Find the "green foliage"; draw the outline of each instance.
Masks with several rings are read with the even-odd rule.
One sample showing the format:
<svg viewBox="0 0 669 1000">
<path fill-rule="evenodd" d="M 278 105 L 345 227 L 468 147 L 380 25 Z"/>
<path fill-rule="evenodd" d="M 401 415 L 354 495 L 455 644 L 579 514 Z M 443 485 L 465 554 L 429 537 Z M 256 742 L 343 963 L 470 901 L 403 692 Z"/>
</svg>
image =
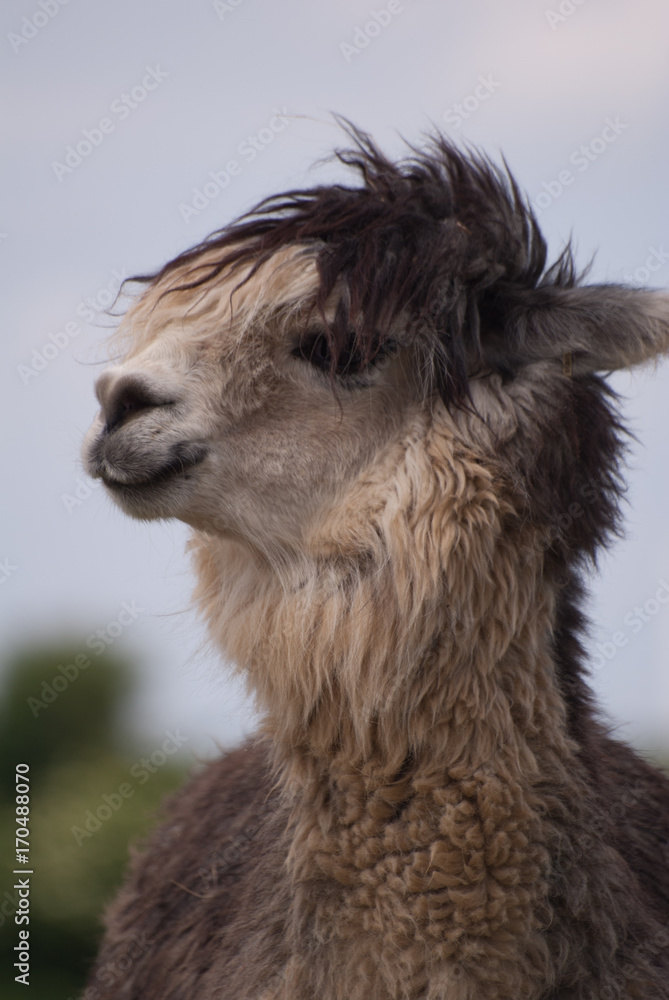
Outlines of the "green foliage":
<svg viewBox="0 0 669 1000">
<path fill-rule="evenodd" d="M 26 649 L 18 652 L 9 665 L 0 703 L 0 795 L 7 790 L 13 802 L 13 765 L 25 759 L 30 765 L 32 786 L 36 786 L 58 761 L 76 760 L 92 751 L 110 751 L 117 742 L 116 727 L 118 713 L 131 688 L 131 671 L 127 662 L 111 652 L 92 658 L 82 653 L 83 643 Z M 89 666 L 79 667 L 87 659 Z"/>
<path fill-rule="evenodd" d="M 68 683 L 52 685 L 54 677 L 66 676 L 58 667 L 73 664 L 82 644 L 24 649 L 9 663 L 0 708 L 0 910 L 0 958 L 4 968 L 2 998 L 31 996 L 32 1000 L 64 1000 L 79 997 L 100 937 L 102 912 L 117 890 L 127 860 L 128 846 L 150 829 L 156 811 L 166 794 L 181 784 L 188 768 L 171 742 L 165 754 L 160 745 L 121 747 L 119 722 L 132 690 L 130 665 L 116 654 L 105 652 L 76 674 L 70 669 Z M 14 868 L 23 868 L 15 860 L 15 764 L 24 762 L 30 766 L 30 883 L 30 910 L 29 937 L 31 957 L 30 988 L 14 983 L 15 948 L 19 929 L 14 920 L 16 897 Z M 48 700 L 50 690 L 57 696 Z"/>
</svg>

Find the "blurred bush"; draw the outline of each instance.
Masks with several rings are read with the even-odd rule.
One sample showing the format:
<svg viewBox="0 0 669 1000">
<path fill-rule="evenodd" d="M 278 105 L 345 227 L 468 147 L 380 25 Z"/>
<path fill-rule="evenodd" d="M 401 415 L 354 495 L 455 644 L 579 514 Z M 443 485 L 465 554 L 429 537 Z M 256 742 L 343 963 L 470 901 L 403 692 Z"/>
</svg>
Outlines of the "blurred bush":
<svg viewBox="0 0 669 1000">
<path fill-rule="evenodd" d="M 117 652 L 106 651 L 84 670 L 66 669 L 76 663 L 85 642 L 22 649 L 3 670 L 5 681 L 0 702 L 0 829 L 3 848 L 0 854 L 0 953 L 4 966 L 2 998 L 31 996 L 32 1000 L 74 1000 L 82 990 L 102 932 L 101 914 L 119 886 L 128 855 L 128 846 L 150 828 L 156 810 L 165 795 L 181 784 L 189 768 L 175 743 L 128 746 L 128 737 L 121 723 L 132 693 L 133 666 Z M 14 981 L 19 928 L 14 921 L 17 898 L 13 870 L 24 867 L 15 861 L 15 765 L 22 762 L 30 766 L 30 864 L 30 923 L 20 925 L 30 932 L 31 973 L 29 990 Z"/>
</svg>

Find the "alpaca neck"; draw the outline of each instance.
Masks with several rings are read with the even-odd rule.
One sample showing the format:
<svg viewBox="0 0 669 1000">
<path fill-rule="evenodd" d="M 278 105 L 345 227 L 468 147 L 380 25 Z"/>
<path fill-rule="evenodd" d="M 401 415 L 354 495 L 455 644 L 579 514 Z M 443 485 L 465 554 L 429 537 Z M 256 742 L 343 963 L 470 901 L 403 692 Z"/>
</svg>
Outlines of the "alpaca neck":
<svg viewBox="0 0 669 1000">
<path fill-rule="evenodd" d="M 465 625 L 455 636 L 441 624 L 433 639 L 413 644 L 414 660 L 390 660 L 383 684 L 383 661 L 361 660 L 368 671 L 358 684 L 344 671 L 293 725 L 285 725 L 290 705 L 267 713 L 265 728 L 274 746 L 276 770 L 288 812 L 288 870 L 296 902 L 290 916 L 289 938 L 296 945 L 312 938 L 325 943 L 340 978 L 337 994 L 307 966 L 297 967 L 287 995 L 362 1000 L 370 993 L 381 998 L 442 997 L 507 1000 L 538 995 L 549 976 L 550 957 L 542 936 L 545 923 L 551 833 L 544 830 L 538 786 L 566 784 L 568 747 L 562 735 L 560 705 L 554 688 L 548 638 L 552 603 L 545 597 L 529 603 L 511 635 L 502 636 L 496 615 L 481 620 L 469 635 Z M 495 967 L 477 966 L 494 939 Z M 439 619 L 443 612 L 425 607 L 422 620 Z M 388 604 L 379 604 L 387 622 Z"/>
<path fill-rule="evenodd" d="M 533 784 L 547 768 L 554 772 L 559 758 L 566 764 L 574 751 L 565 731 L 563 704 L 556 686 L 549 638 L 550 616 L 546 607 L 536 607 L 534 616 L 511 639 L 506 650 L 494 661 L 488 659 L 483 642 L 468 657 L 461 645 L 455 653 L 453 639 L 416 651 L 415 659 L 400 685 L 387 684 L 381 698 L 371 696 L 366 711 L 361 711 L 360 685 L 335 683 L 303 714 L 289 719 L 290 705 L 266 713 L 263 729 L 274 749 L 275 761 L 283 784 L 292 789 L 308 788 L 318 797 L 325 791 L 335 814 L 346 815 L 349 809 L 337 801 L 337 790 L 344 789 L 345 800 L 354 787 L 358 806 L 385 789 L 392 802 L 447 779 L 460 781 L 482 769 Z M 479 637 L 487 630 L 482 622 Z"/>
<path fill-rule="evenodd" d="M 445 530 L 420 533 L 404 519 L 373 532 L 382 542 L 362 561 L 356 536 L 355 558 L 347 558 L 346 537 L 328 524 L 329 543 L 284 578 L 240 545 L 209 538 L 196 543 L 199 578 L 198 599 L 224 655 L 241 668 L 265 715 L 263 729 L 270 739 L 287 818 L 288 872 L 295 898 L 289 924 L 289 940 L 328 942 L 334 965 L 343 969 L 337 997 L 367 998 L 361 983 L 374 982 L 378 997 L 477 997 L 501 1000 L 535 995 L 526 984 L 547 982 L 549 958 L 541 928 L 546 927 L 549 855 L 562 835 L 546 827 L 542 817 L 569 782 L 574 750 L 567 737 L 551 651 L 554 604 L 552 586 L 543 579 L 543 548 L 501 522 L 500 504 L 488 490 L 482 500 L 451 511 Z M 327 984 L 313 981 L 311 968 L 299 966 L 291 974 L 291 995 L 334 997 Z M 494 968 L 478 961 L 492 937 L 498 943 Z M 371 939 L 386 957 L 370 970 Z M 462 968 L 462 994 L 451 972 Z M 365 525 L 373 520 L 362 508 Z"/>
<path fill-rule="evenodd" d="M 491 763 L 531 774 L 536 772 L 535 750 L 552 742 L 564 744 L 563 708 L 555 680 L 550 641 L 554 612 L 551 587 L 541 579 L 539 551 L 518 573 L 513 545 L 498 539 L 497 552 L 480 583 L 462 573 L 464 588 L 451 589 L 441 573 L 431 588 L 422 580 L 407 580 L 400 594 L 391 559 L 361 571 L 324 560 L 296 571 L 292 585 L 279 581 L 271 568 L 252 561 L 241 547 L 210 542 L 199 549 L 200 601 L 208 590 L 207 610 L 213 633 L 228 658 L 240 666 L 264 713 L 263 728 L 275 748 L 276 758 L 287 783 L 327 772 L 346 770 L 365 775 L 368 782 L 393 782 L 399 774 L 429 772 L 446 766 L 461 775 Z"/>
</svg>

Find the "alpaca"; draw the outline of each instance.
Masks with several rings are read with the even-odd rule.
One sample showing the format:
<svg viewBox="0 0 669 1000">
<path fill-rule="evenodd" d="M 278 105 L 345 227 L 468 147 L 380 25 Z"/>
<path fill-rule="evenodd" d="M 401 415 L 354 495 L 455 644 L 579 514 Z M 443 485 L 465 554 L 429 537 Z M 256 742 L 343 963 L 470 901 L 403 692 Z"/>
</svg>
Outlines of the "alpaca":
<svg viewBox="0 0 669 1000">
<path fill-rule="evenodd" d="M 133 860 L 125 885 L 108 911 L 106 936 L 84 997 L 88 1000 L 663 1000 L 669 998 L 669 781 L 629 747 L 611 738 L 592 703 L 582 642 L 583 571 L 618 528 L 624 434 L 613 393 L 600 373 L 631 367 L 669 351 L 669 294 L 613 285 L 584 285 L 568 247 L 551 268 L 537 223 L 511 175 L 477 153 L 463 153 L 438 134 L 395 164 L 364 133 L 350 128 L 351 148 L 336 154 L 359 178 L 357 186 L 325 186 L 278 195 L 139 282 L 141 289 L 117 333 L 122 362 L 101 374 L 96 389 L 101 409 L 84 442 L 85 464 L 125 512 L 139 519 L 179 518 L 191 526 L 199 605 L 217 647 L 245 678 L 263 716 L 257 736 L 203 769 L 166 807 L 164 821 Z"/>
</svg>

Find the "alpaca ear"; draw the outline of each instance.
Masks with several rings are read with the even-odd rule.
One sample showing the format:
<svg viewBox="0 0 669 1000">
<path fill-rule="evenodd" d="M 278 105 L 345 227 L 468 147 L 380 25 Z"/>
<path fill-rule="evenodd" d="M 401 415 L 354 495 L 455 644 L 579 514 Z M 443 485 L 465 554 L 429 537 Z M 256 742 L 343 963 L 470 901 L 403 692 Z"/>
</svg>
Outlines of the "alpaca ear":
<svg viewBox="0 0 669 1000">
<path fill-rule="evenodd" d="M 524 294 L 522 302 L 515 301 L 507 315 L 503 337 L 505 349 L 513 355 L 519 364 L 554 359 L 562 362 L 565 370 L 570 374 L 631 368 L 669 352 L 669 293 L 629 288 L 618 285 L 594 285 L 570 288 L 555 286 L 540 287 Z"/>
</svg>

